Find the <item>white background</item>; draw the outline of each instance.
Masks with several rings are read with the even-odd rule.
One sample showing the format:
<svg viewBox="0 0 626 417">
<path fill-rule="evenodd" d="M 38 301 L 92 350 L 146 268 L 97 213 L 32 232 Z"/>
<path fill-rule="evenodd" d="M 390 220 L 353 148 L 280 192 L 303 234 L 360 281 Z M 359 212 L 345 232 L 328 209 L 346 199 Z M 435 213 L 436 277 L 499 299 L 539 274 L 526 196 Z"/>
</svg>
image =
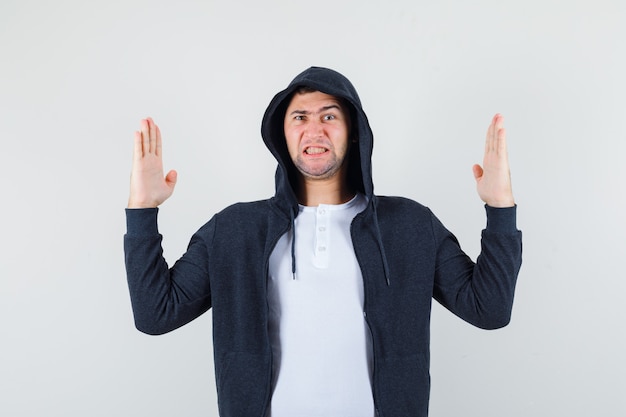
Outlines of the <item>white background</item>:
<svg viewBox="0 0 626 417">
<path fill-rule="evenodd" d="M 477 256 L 485 212 L 475 192 L 471 165 L 481 161 L 484 132 L 494 112 L 505 115 L 519 227 L 524 232 L 524 257 L 511 325 L 492 333 L 472 328 L 435 304 L 432 317 L 431 416 L 626 416 L 625 306 L 626 210 L 624 194 L 626 175 L 626 3 L 620 0 L 430 1 L 154 1 L 2 0 L 0 7 L 0 416 L 216 416 L 217 412 L 213 370 L 210 313 L 168 335 L 153 338 L 134 330 L 125 276 L 122 247 L 133 135 L 141 118 L 151 115 L 163 129 L 166 168 L 179 170 L 179 183 L 173 197 L 161 207 L 160 221 L 167 259 L 172 262 L 182 254 L 191 235 L 217 211 L 234 202 L 264 198 L 272 195 L 275 162 L 262 143 L 259 131 L 262 114 L 273 95 L 311 64 L 342 71 L 357 86 L 375 134 L 374 177 L 377 194 L 407 196 L 430 206 L 472 257 Z"/>
</svg>

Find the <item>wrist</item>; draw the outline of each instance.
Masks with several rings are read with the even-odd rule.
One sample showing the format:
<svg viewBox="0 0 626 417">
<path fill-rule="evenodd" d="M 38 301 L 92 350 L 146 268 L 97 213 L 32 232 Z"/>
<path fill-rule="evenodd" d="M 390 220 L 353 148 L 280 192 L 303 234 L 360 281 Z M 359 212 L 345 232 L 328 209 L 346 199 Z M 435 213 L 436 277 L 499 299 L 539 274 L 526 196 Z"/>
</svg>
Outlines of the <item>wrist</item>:
<svg viewBox="0 0 626 417">
<path fill-rule="evenodd" d="M 511 233 L 517 231 L 516 222 L 516 216 L 517 206 L 498 208 L 486 205 L 485 207 L 487 220 L 486 230 L 497 233 Z"/>
<path fill-rule="evenodd" d="M 495 208 L 508 208 L 513 207 L 515 206 L 515 202 L 513 198 L 509 198 L 511 199 L 495 200 L 484 201 L 486 205 Z"/>
<path fill-rule="evenodd" d="M 136 200 L 131 197 L 128 201 L 127 208 L 130 209 L 140 209 L 153 208 L 157 208 L 159 204 L 155 202 L 150 202 L 138 200 Z"/>
</svg>

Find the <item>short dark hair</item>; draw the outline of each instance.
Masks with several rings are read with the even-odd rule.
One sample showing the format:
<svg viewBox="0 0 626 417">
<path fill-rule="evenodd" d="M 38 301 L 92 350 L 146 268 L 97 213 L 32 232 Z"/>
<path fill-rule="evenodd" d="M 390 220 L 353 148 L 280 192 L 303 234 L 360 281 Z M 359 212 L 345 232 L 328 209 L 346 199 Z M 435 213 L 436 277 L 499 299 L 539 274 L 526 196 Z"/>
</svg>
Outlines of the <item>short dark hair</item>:
<svg viewBox="0 0 626 417">
<path fill-rule="evenodd" d="M 318 92 L 319 90 L 309 86 L 304 85 L 296 88 L 294 92 L 294 96 L 296 94 L 304 94 Z"/>
</svg>

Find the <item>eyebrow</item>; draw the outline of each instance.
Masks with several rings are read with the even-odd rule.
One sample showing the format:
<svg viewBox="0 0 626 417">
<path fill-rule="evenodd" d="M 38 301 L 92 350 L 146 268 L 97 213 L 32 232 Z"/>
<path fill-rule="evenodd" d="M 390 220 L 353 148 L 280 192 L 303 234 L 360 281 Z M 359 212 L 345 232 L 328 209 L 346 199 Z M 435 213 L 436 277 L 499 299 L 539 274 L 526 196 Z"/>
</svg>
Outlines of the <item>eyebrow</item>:
<svg viewBox="0 0 626 417">
<path fill-rule="evenodd" d="M 335 104 L 331 104 L 331 105 L 321 107 L 318 111 L 317 114 L 322 113 L 331 109 L 336 109 L 340 111 L 342 111 L 341 107 L 340 106 Z M 307 115 L 312 113 L 312 112 L 304 110 L 298 110 L 296 109 L 289 114 L 292 115 Z"/>
</svg>

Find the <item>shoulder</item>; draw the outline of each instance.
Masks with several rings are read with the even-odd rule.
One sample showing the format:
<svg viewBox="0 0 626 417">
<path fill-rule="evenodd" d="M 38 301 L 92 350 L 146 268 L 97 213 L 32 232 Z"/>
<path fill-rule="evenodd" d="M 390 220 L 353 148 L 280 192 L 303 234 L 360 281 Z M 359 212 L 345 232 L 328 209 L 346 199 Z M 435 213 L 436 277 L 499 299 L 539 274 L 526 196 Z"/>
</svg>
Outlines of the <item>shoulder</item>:
<svg viewBox="0 0 626 417">
<path fill-rule="evenodd" d="M 213 221 L 218 224 L 224 225 L 245 227 L 254 224 L 258 224 L 267 222 L 268 216 L 272 211 L 272 206 L 271 199 L 265 199 L 256 201 L 235 203 L 226 207 L 215 215 L 212 220 Z"/>
<path fill-rule="evenodd" d="M 246 215 L 252 215 L 256 213 L 263 212 L 270 209 L 271 199 L 263 199 L 265 200 L 260 200 L 248 202 L 240 202 L 232 204 L 226 207 L 222 210 L 216 214 L 216 216 L 223 217 L 237 216 Z"/>
<path fill-rule="evenodd" d="M 378 224 L 386 246 L 395 247 L 401 253 L 404 247 L 428 247 L 432 248 L 436 247 L 437 243 L 446 232 L 445 228 L 438 220 L 429 207 L 409 198 L 396 196 L 375 196 L 376 210 L 374 215 Z"/>
<path fill-rule="evenodd" d="M 432 216 L 431 210 L 426 206 L 414 200 L 405 197 L 393 196 L 376 196 L 377 210 L 380 214 L 385 216 L 390 215 L 394 215 L 409 214 L 413 216 L 424 216 L 428 217 Z"/>
<path fill-rule="evenodd" d="M 395 235 L 403 235 L 406 233 L 432 234 L 432 230 L 435 217 L 428 207 L 418 202 L 408 198 L 393 196 L 376 196 L 376 213 L 377 219 L 382 230 L 392 231 Z"/>
<path fill-rule="evenodd" d="M 289 221 L 289 216 L 277 204 L 274 197 L 261 200 L 245 202 L 238 202 L 230 205 L 215 214 L 204 224 L 200 230 L 210 230 L 224 232 L 242 231 L 251 227 L 263 230 L 267 228 L 271 224 L 275 225 L 283 221 Z"/>
<path fill-rule="evenodd" d="M 215 241 L 215 239 L 233 241 L 239 239 L 248 239 L 268 230 L 268 219 L 272 210 L 271 200 L 263 200 L 248 202 L 240 202 L 232 204 L 226 207 L 212 216 L 210 220 L 201 227 L 195 235 L 209 241 Z"/>
</svg>

